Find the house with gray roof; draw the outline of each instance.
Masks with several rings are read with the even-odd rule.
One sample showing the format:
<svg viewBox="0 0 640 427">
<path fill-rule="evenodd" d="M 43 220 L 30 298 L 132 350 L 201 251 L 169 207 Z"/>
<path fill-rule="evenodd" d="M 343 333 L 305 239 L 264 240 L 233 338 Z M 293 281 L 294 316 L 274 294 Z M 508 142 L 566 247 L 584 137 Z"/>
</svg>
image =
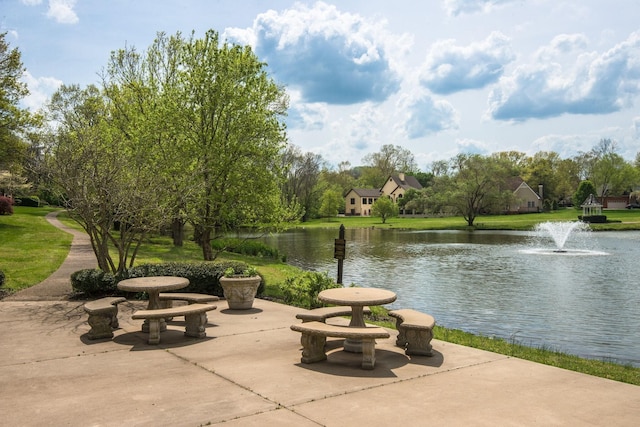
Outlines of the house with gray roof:
<svg viewBox="0 0 640 427">
<path fill-rule="evenodd" d="M 381 189 L 374 189 L 354 188 L 348 191 L 345 197 L 345 215 L 350 216 L 371 216 L 371 207 L 376 200 L 382 196 L 387 196 L 396 203 L 402 198 L 407 190 L 411 188 L 420 189 L 423 187 L 414 176 L 407 176 L 403 173 L 389 177 Z"/>
</svg>

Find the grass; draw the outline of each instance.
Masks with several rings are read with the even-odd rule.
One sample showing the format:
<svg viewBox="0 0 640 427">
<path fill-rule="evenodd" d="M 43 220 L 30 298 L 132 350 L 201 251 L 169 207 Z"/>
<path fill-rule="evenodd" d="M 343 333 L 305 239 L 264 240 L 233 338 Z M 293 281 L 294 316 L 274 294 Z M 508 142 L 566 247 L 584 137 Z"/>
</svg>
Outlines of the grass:
<svg viewBox="0 0 640 427">
<path fill-rule="evenodd" d="M 16 290 L 36 284 L 55 271 L 66 257 L 72 236 L 50 226 L 44 216 L 53 209 L 43 208 L 26 208 L 16 207 L 14 216 L 0 216 L 0 268 L 7 276 L 5 287 Z M 435 326 L 434 333 L 436 339 L 587 374 L 640 386 L 640 368 L 612 363 L 605 360 L 584 359 L 546 348 L 533 348 L 514 342 L 475 335 L 462 331 Z M 468 229 L 461 217 L 447 218 L 406 219 L 394 218 L 383 225 L 378 218 L 364 217 L 347 217 L 330 220 L 314 220 L 296 227 L 323 227 L 338 228 L 342 223 L 347 227 L 374 227 L 432 229 Z M 149 239 L 140 249 L 137 264 L 152 262 L 179 261 L 200 261 L 202 257 L 200 248 L 188 240 L 182 248 L 173 247 L 169 238 L 156 236 Z M 479 228 L 517 230 L 530 229 L 539 222 L 577 220 L 577 211 L 568 209 L 552 213 L 483 217 L 477 219 Z M 257 267 L 267 283 L 266 296 L 279 298 L 278 284 L 283 283 L 285 279 L 299 273 L 299 269 L 271 259 L 247 257 L 233 254 L 224 254 L 220 259 L 242 260 Z M 634 230 L 640 229 L 640 210 L 606 211 L 607 218 L 618 222 L 604 225 L 624 225 Z M 367 320 L 388 328 L 395 328 L 395 322 L 387 316 L 384 308 L 372 306 L 373 316 Z M 68 226 L 81 230 L 79 225 L 62 214 L 58 217 Z"/>
<path fill-rule="evenodd" d="M 49 208 L 43 208 L 21 207 L 14 207 L 14 214 L 0 216 L 0 268 L 6 276 L 4 287 L 13 291 L 17 291 L 34 285 L 45 279 L 59 267 L 67 256 L 73 236 L 50 225 L 44 216 L 55 209 Z"/>
<path fill-rule="evenodd" d="M 316 219 L 295 225 L 294 228 L 339 228 L 342 223 L 347 228 L 367 228 L 433 230 L 469 230 L 466 221 L 461 217 L 407 218 L 392 218 L 387 220 L 384 225 L 378 217 L 369 217 L 350 216 L 330 219 Z M 514 215 L 502 215 L 480 216 L 475 219 L 473 229 L 498 230 L 532 230 L 536 224 L 547 221 L 577 221 L 581 212 L 573 208 L 566 208 L 554 212 Z M 608 222 L 604 224 L 590 224 L 593 231 L 615 230 L 640 230 L 640 210 L 613 210 L 604 212 Z"/>
</svg>

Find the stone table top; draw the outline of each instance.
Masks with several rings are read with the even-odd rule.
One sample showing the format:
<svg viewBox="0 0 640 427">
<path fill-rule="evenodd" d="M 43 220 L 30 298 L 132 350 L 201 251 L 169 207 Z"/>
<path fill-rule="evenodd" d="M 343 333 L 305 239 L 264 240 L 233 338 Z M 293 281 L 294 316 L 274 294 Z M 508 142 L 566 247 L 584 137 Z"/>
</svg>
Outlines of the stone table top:
<svg viewBox="0 0 640 427">
<path fill-rule="evenodd" d="M 389 290 L 373 288 L 349 287 L 347 288 L 334 288 L 321 291 L 318 295 L 318 299 L 327 303 L 339 305 L 361 306 L 370 305 L 380 305 L 390 303 L 396 300 L 396 294 Z"/>
<path fill-rule="evenodd" d="M 181 289 L 187 287 L 189 284 L 189 280 L 183 277 L 169 276 L 155 276 L 151 277 L 143 277 L 128 279 L 121 281 L 117 284 L 118 289 L 130 292 L 152 292 L 157 293 L 165 291 Z"/>
</svg>

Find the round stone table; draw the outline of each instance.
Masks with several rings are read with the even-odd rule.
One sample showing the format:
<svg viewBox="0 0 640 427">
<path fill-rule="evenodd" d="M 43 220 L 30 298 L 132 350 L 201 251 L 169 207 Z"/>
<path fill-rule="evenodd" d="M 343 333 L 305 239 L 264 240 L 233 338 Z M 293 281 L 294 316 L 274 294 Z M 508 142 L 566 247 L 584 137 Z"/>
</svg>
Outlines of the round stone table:
<svg viewBox="0 0 640 427">
<path fill-rule="evenodd" d="M 396 300 L 396 294 L 389 290 L 374 288 L 349 287 L 345 288 L 332 288 L 321 291 L 318 295 L 318 299 L 324 302 L 331 304 L 344 306 L 346 305 L 351 306 L 352 314 L 349 326 L 358 327 L 365 327 L 363 311 L 364 306 L 371 306 L 387 304 Z M 362 352 L 362 348 L 361 341 L 348 339 L 344 342 L 344 350 L 352 352 Z"/>
<path fill-rule="evenodd" d="M 142 277 L 123 280 L 117 284 L 118 289 L 129 292 L 146 292 L 149 297 L 148 305 L 147 309 L 152 310 L 160 308 L 159 295 L 162 292 L 186 288 L 189 284 L 189 280 L 183 277 L 169 276 L 153 276 L 151 277 Z M 148 332 L 148 318 L 141 327 L 144 332 Z M 161 320 L 160 329 L 162 331 L 166 330 L 166 323 Z"/>
</svg>

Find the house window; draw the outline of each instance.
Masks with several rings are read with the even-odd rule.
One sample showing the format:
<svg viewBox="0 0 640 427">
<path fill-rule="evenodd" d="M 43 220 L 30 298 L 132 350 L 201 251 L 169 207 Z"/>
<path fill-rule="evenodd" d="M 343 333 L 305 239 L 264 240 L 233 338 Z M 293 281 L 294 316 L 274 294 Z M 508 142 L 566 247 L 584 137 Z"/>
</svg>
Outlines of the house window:
<svg viewBox="0 0 640 427">
<path fill-rule="evenodd" d="M 373 204 L 373 199 L 371 198 L 368 199 L 368 204 Z"/>
<path fill-rule="evenodd" d="M 353 205 L 355 205 L 355 198 L 351 198 L 350 200 L 350 204 Z"/>
<path fill-rule="evenodd" d="M 362 198 L 362 203 L 364 206 L 367 202 L 367 199 L 366 198 Z"/>
</svg>

